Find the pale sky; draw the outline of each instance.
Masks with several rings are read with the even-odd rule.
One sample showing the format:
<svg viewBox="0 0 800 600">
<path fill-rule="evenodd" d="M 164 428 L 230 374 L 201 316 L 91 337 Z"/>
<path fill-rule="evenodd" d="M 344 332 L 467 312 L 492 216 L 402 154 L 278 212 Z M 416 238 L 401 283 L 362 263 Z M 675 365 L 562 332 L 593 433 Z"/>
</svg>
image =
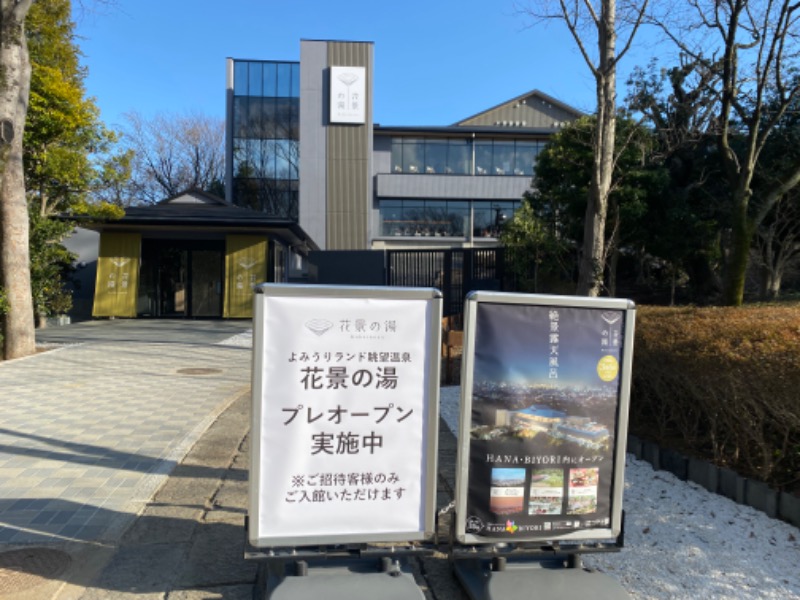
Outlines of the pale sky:
<svg viewBox="0 0 800 600">
<path fill-rule="evenodd" d="M 374 121 L 383 125 L 448 125 L 535 89 L 587 113 L 594 110 L 594 81 L 562 22 L 532 27 L 529 19 L 516 12 L 514 0 L 405 0 L 401 3 L 364 0 L 115 0 L 107 7 L 93 0 L 74 0 L 79 45 L 89 72 L 86 82 L 88 96 L 94 96 L 108 127 L 123 123 L 123 114 L 134 110 L 149 118 L 158 113 L 182 114 L 194 112 L 224 118 L 225 59 L 299 60 L 300 39 L 374 42 Z M 620 66 L 620 101 L 624 95 L 624 77 L 637 62 L 646 63 L 652 48 L 643 43 L 640 50 Z"/>
</svg>

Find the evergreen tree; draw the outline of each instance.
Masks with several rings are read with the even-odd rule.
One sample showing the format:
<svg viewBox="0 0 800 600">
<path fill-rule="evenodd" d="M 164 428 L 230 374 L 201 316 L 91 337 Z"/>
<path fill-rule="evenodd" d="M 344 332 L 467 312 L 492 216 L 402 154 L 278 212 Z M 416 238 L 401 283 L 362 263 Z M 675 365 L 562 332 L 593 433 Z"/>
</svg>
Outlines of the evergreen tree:
<svg viewBox="0 0 800 600">
<path fill-rule="evenodd" d="M 99 118 L 99 111 L 92 98 L 86 98 L 84 84 L 86 70 L 80 64 L 80 52 L 75 40 L 70 0 L 41 0 L 32 5 L 27 18 L 28 44 L 32 66 L 29 105 L 24 140 L 24 169 L 30 217 L 30 245 L 31 285 L 35 313 L 40 322 L 46 316 L 68 310 L 71 304 L 67 281 L 73 257 L 60 243 L 72 232 L 73 225 L 67 221 L 53 219 L 52 215 L 68 212 L 92 212 L 95 208 L 88 205 L 86 200 L 94 182 L 108 165 L 94 165 L 93 157 L 107 150 L 115 140 L 114 134 L 106 129 Z"/>
<path fill-rule="evenodd" d="M 34 204 L 40 215 L 45 216 L 68 211 L 85 199 L 95 177 L 93 157 L 106 150 L 115 140 L 114 134 L 105 128 L 99 118 L 99 111 L 92 98 L 86 98 L 84 84 L 86 70 L 79 63 L 80 51 L 75 42 L 74 24 L 71 20 L 71 0 L 41 0 L 32 6 L 27 19 L 28 41 L 32 67 L 29 107 L 24 140 L 25 175 L 29 201 Z"/>
<path fill-rule="evenodd" d="M 511 236 L 512 232 L 530 232 L 530 240 L 539 250 L 530 252 L 531 257 L 538 256 L 541 262 L 536 268 L 539 287 L 547 282 L 545 274 L 558 274 L 558 279 L 579 272 L 577 249 L 583 245 L 584 223 L 588 193 L 592 181 L 593 147 L 596 116 L 587 116 L 575 121 L 553 136 L 547 146 L 538 156 L 535 171 L 534 187 L 526 196 L 532 210 L 518 211 L 507 230 L 503 242 L 516 248 L 525 236 Z M 662 173 L 651 162 L 653 139 L 649 132 L 624 116 L 618 116 L 616 120 L 615 168 L 612 176 L 615 182 L 608 197 L 608 215 L 603 232 L 602 279 L 603 292 L 613 296 L 616 292 L 616 267 L 620 249 L 624 246 L 643 251 L 644 224 L 643 217 L 647 210 L 648 197 L 657 193 L 662 183 Z M 537 219 L 540 225 L 515 223 L 515 221 Z"/>
</svg>

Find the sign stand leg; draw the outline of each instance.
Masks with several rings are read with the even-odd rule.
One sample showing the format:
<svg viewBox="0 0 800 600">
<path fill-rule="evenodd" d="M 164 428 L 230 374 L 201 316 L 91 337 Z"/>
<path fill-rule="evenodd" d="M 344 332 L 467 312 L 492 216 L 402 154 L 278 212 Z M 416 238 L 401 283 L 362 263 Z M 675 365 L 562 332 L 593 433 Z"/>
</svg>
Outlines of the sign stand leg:
<svg viewBox="0 0 800 600">
<path fill-rule="evenodd" d="M 580 555 L 569 555 L 562 558 L 540 558 L 511 559 L 506 557 L 453 559 L 453 567 L 457 578 L 469 596 L 471 600 L 520 600 L 534 597 L 544 599 L 563 599 L 628 600 L 629 596 L 622 586 L 608 575 L 582 568 Z"/>
<path fill-rule="evenodd" d="M 374 598 L 384 600 L 424 600 L 424 596 L 406 562 L 389 557 L 367 558 L 330 558 L 319 560 L 297 560 L 293 561 L 279 560 L 269 561 L 261 566 L 265 573 L 260 574 L 256 598 L 271 600 L 355 600 Z"/>
</svg>

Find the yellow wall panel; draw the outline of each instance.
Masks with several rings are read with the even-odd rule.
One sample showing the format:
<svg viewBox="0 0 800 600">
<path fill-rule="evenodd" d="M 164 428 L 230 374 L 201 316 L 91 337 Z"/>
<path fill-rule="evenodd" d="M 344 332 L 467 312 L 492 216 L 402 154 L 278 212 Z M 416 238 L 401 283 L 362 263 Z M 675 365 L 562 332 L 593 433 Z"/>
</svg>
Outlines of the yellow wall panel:
<svg viewBox="0 0 800 600">
<path fill-rule="evenodd" d="M 100 237 L 100 241 L 93 312 L 94 317 L 135 317 L 139 275 L 141 240 L 141 234 L 125 233 L 104 233 Z"/>
<path fill-rule="evenodd" d="M 265 282 L 267 274 L 267 257 L 268 249 L 266 237 L 258 236 L 245 236 L 231 235 L 226 237 L 225 278 L 225 292 L 223 317 L 228 318 L 252 318 L 253 300 L 253 286 Z"/>
</svg>

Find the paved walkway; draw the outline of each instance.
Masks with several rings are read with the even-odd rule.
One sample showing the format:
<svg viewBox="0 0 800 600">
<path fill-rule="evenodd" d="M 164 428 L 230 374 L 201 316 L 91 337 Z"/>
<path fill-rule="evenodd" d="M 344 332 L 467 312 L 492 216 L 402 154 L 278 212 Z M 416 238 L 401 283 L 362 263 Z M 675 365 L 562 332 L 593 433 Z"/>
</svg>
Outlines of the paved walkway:
<svg viewBox="0 0 800 600">
<path fill-rule="evenodd" d="M 221 413 L 248 390 L 250 381 L 250 349 L 219 345 L 224 339 L 248 329 L 250 322 L 99 321 L 42 331 L 37 338 L 41 343 L 71 344 L 19 360 L 0 362 L 0 551 L 22 547 L 72 544 L 101 546 L 115 543 L 166 480 L 168 475 Z M 0 560 L 0 595 L 17 587 Z"/>
<path fill-rule="evenodd" d="M 99 321 L 40 331 L 36 338 L 51 349 L 28 358 L 0 363 L 0 534 L 0 600 L 251 600 L 256 589 L 258 563 L 244 559 L 244 518 L 246 514 L 251 350 L 248 322 L 158 321 Z M 466 600 L 454 577 L 444 554 L 413 560 L 411 567 L 426 599 Z M 442 507 L 452 499 L 456 439 L 442 425 L 439 444 L 439 502 Z M 442 521 L 440 534 L 447 532 L 447 521 Z"/>
</svg>

